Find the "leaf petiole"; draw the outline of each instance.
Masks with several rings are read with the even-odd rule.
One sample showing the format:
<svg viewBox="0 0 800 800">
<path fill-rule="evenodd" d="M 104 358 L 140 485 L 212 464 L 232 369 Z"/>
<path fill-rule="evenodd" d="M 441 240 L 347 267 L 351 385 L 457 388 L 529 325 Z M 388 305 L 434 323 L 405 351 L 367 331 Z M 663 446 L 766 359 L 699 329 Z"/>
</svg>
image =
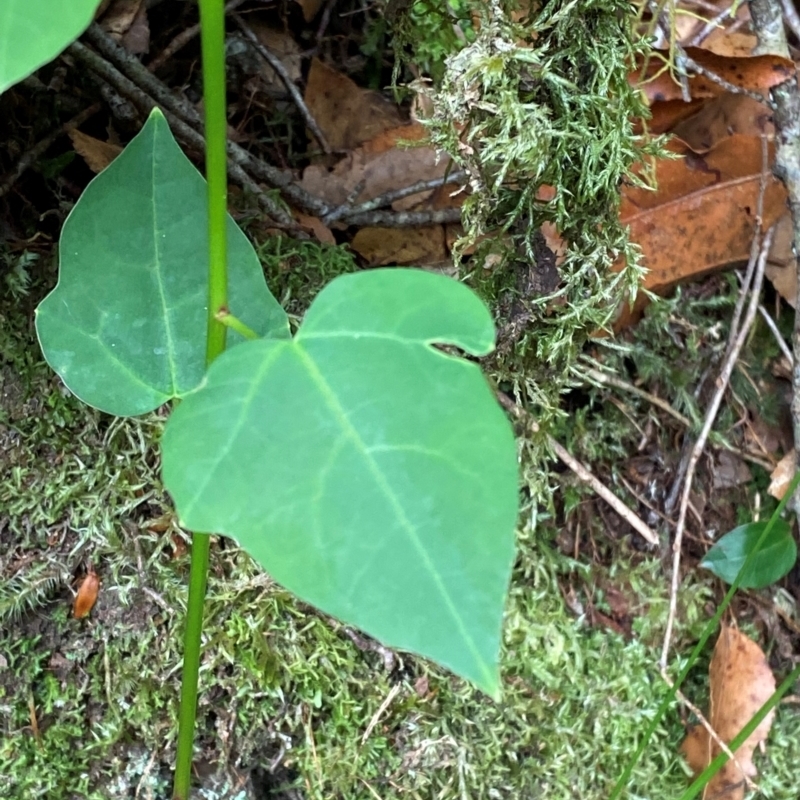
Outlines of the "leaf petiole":
<svg viewBox="0 0 800 800">
<path fill-rule="evenodd" d="M 248 340 L 253 340 L 261 337 L 251 328 L 234 315 L 226 308 L 222 308 L 216 313 L 214 318 L 225 326 L 235 331 Z"/>
</svg>

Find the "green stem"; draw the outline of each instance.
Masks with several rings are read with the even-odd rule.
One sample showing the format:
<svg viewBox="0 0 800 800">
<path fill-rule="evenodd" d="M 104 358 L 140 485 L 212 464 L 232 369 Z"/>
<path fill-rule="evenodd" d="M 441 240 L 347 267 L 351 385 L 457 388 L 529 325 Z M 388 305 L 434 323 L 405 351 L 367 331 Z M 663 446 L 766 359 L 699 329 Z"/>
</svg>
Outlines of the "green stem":
<svg viewBox="0 0 800 800">
<path fill-rule="evenodd" d="M 209 560 L 210 536 L 206 534 L 194 533 L 192 541 L 190 576 L 184 644 L 184 655 L 182 676 L 176 763 L 173 790 L 173 800 L 187 800 L 190 790 L 200 659 L 201 640 L 204 604 Z"/>
<path fill-rule="evenodd" d="M 786 492 L 755 545 L 740 568 L 735 580 L 724 597 L 715 614 L 704 628 L 699 640 L 691 653 L 687 662 L 657 710 L 656 715 L 645 730 L 638 747 L 630 759 L 610 795 L 608 800 L 617 800 L 626 788 L 632 772 L 667 710 L 675 698 L 676 693 L 694 665 L 710 637 L 714 632 L 749 566 L 766 540 L 767 536 L 800 483 L 800 471 L 794 477 Z"/>
<path fill-rule="evenodd" d="M 223 0 L 200 0 L 201 38 L 205 115 L 206 161 L 209 221 L 208 228 L 209 258 L 208 332 L 206 357 L 208 365 L 225 350 L 226 328 L 215 316 L 227 307 L 227 257 L 226 240 L 227 214 L 227 158 L 226 145 L 227 123 L 226 113 L 224 43 L 225 23 Z"/>
<path fill-rule="evenodd" d="M 217 317 L 218 313 L 227 309 L 227 184 L 225 68 L 224 44 L 225 26 L 224 0 L 200 0 L 201 42 L 205 114 L 206 170 L 208 205 L 209 284 L 208 297 L 206 360 L 207 366 L 225 350 L 227 328 Z M 190 576 L 185 633 L 177 751 L 173 795 L 174 800 L 188 800 L 190 790 L 204 604 L 209 562 L 210 536 L 204 533 L 193 533 Z"/>
</svg>

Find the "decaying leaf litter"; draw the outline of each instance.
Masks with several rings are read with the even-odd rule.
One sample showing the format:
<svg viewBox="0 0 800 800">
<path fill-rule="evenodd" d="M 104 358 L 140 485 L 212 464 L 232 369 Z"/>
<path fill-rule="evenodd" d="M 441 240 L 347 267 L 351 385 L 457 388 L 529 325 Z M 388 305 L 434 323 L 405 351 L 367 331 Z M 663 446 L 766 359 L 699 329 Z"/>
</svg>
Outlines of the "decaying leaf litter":
<svg viewBox="0 0 800 800">
<path fill-rule="evenodd" d="M 501 335 L 495 367 L 498 387 L 518 419 L 528 512 L 507 618 L 504 701 L 498 708 L 428 666 L 379 647 L 297 607 L 225 542 L 211 595 L 212 642 L 205 659 L 213 690 L 204 709 L 206 771 L 219 796 L 233 796 L 237 785 L 254 797 L 469 796 L 606 796 L 661 690 L 656 664 L 672 599 L 674 631 L 670 659 L 691 643 L 720 589 L 695 568 L 717 536 L 771 510 L 767 475 L 791 447 L 785 338 L 792 326 L 777 273 L 792 259 L 786 236 L 773 235 L 763 302 L 735 360 L 730 358 L 739 291 L 733 268 L 755 254 L 753 232 L 786 219 L 784 189 L 768 174 L 773 155 L 771 110 L 757 100 L 792 68 L 785 58 L 754 54 L 746 9 L 731 18 L 686 5 L 657 34 L 686 45 L 692 79 L 671 74 L 668 53 L 637 55 L 650 74 L 664 70 L 647 90 L 655 133 L 676 132 L 668 147 L 677 158 L 644 159 L 615 190 L 620 219 L 644 254 L 645 286 L 672 298 L 617 316 L 626 282 L 606 296 L 606 311 L 587 310 L 565 339 L 542 335 L 567 323 L 582 281 L 574 257 L 581 231 L 555 225 L 576 200 L 534 172 L 523 147 L 506 175 L 496 173 L 510 132 L 477 113 L 491 101 L 510 120 L 509 83 L 481 84 L 443 104 L 431 87 L 488 59 L 482 30 L 517 47 L 503 64 L 517 98 L 536 85 L 522 65 L 534 46 L 500 14 L 462 7 L 445 18 L 460 31 L 449 74 L 429 41 L 436 3 L 423 14 L 395 16 L 390 34 L 377 10 L 353 14 L 335 4 L 290 4 L 281 14 L 234 0 L 229 54 L 234 208 L 260 247 L 273 291 L 299 316 L 330 275 L 378 264 L 408 264 L 461 273 L 493 302 Z M 9 632 L 0 684 L 9 719 L 0 753 L 0 771 L 20 792 L 67 796 L 160 796 L 170 732 L 148 730 L 149 709 L 164 705 L 163 687 L 175 697 L 175 676 L 166 674 L 171 626 L 179 624 L 183 535 L 166 509 L 147 444 L 157 434 L 159 419 L 112 424 L 77 408 L 39 368 L 29 329 L 30 310 L 52 279 L 52 241 L 79 189 L 128 141 L 153 101 L 163 104 L 191 156 L 200 149 L 193 5 L 111 2 L 80 46 L 1 102 L 13 111 L 3 163 L 4 258 L 2 455 L 13 477 L 0 485 L 4 507 L 1 612 Z M 797 655 L 797 569 L 777 588 L 742 596 L 731 621 L 768 646 L 770 666 L 782 673 Z M 757 780 L 765 796 L 794 796 L 798 719 L 791 706 L 781 707 Z M 666 796 L 683 783 L 677 715 L 638 774 L 653 796 Z M 732 736 L 725 708 L 738 709 L 749 670 L 719 686 L 716 644 L 707 720 L 724 741 Z M 679 521 L 683 509 L 682 588 L 670 595 L 654 542 L 666 542 Z M 696 478 L 680 504 L 683 478 L 726 365 L 731 377 L 706 447 L 696 451 Z M 393 65 L 384 48 L 391 34 L 407 49 L 400 98 L 386 90 Z M 628 520 L 586 485 L 582 466 L 628 509 Z M 103 744 L 78 767 L 63 758 L 92 734 Z M 100 592 L 84 623 L 68 621 L 82 597 L 96 582 Z M 141 473 L 118 472 L 114 450 L 138 453 Z M 570 365 L 566 380 L 531 330 Z M 617 336 L 583 344 L 616 317 Z M 250 29 L 282 68 L 248 45 Z M 451 146 L 449 157 L 424 142 L 428 133 Z M 752 748 L 735 759 L 750 779 Z M 559 463 L 541 457 L 556 444 L 565 455 Z M 542 485 L 558 487 L 550 503 L 541 501 Z M 519 178 L 534 182 L 533 194 L 520 195 Z M 732 765 L 724 779 L 743 789 Z M 701 685 L 696 690 L 695 707 L 707 707 Z M 658 176 L 656 192 L 638 185 Z M 480 206 L 483 191 L 496 205 Z"/>
</svg>

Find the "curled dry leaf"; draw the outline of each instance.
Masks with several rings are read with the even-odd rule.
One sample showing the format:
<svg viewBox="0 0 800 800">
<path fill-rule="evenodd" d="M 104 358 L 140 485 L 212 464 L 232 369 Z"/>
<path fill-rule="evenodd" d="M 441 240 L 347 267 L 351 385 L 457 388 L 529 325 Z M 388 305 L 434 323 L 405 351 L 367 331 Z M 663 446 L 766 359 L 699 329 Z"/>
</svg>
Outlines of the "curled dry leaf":
<svg viewBox="0 0 800 800">
<path fill-rule="evenodd" d="M 768 493 L 772 496 L 779 500 L 783 498 L 791 481 L 794 476 L 796 469 L 796 452 L 793 448 L 780 461 L 771 474 L 771 482 L 768 488 Z"/>
<path fill-rule="evenodd" d="M 100 584 L 99 578 L 96 572 L 90 567 L 87 573 L 84 577 L 78 589 L 73 605 L 73 616 L 78 619 L 86 617 L 91 611 L 94 606 L 98 596 Z"/>
<path fill-rule="evenodd" d="M 764 654 L 758 645 L 736 629 L 723 625 L 716 644 L 709 670 L 710 682 L 710 709 L 707 719 L 722 741 L 729 743 L 775 691 L 775 681 Z M 770 713 L 735 753 L 736 763 L 728 761 L 706 787 L 702 796 L 704 800 L 719 798 L 726 800 L 743 800 L 746 776 L 751 778 L 757 774 L 752 758 L 755 748 L 767 739 L 774 714 Z M 697 774 L 707 767 L 720 752 L 720 746 L 713 741 L 703 726 L 694 726 L 680 747 L 692 770 Z"/>
</svg>

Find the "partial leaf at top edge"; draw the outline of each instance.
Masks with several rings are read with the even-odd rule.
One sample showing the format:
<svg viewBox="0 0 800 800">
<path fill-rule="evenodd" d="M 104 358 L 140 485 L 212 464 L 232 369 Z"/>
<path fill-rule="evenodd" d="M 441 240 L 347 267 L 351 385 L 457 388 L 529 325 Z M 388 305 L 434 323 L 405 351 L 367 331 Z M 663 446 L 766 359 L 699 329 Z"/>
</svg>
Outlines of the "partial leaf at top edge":
<svg viewBox="0 0 800 800">
<path fill-rule="evenodd" d="M 432 657 L 495 696 L 499 690 L 498 660 L 503 609 L 513 558 L 518 486 L 516 447 L 512 430 L 477 365 L 435 349 L 433 343 L 449 343 L 475 354 L 492 349 L 494 329 L 488 309 L 467 287 L 450 278 L 421 271 L 392 268 L 339 277 L 316 298 L 294 341 L 251 341 L 226 352 L 211 366 L 205 383 L 173 412 L 163 438 L 163 474 L 184 525 L 234 536 L 273 577 L 304 600 L 394 646 Z"/>
<path fill-rule="evenodd" d="M 55 58 L 88 27 L 101 0 L 1 0 L 0 5 L 0 94 Z"/>
<path fill-rule="evenodd" d="M 208 280 L 207 198 L 205 181 L 178 147 L 161 112 L 155 109 L 141 131 L 111 165 L 91 182 L 67 219 L 61 234 L 59 284 L 37 309 L 36 327 L 45 357 L 71 391 L 88 404 L 118 416 L 142 414 L 195 389 L 204 377 Z M 260 262 L 247 238 L 229 216 L 228 237 L 229 304 L 232 312 L 261 336 L 289 337 L 287 316 L 267 288 Z M 230 344 L 243 340 L 237 333 L 228 332 Z"/>
<path fill-rule="evenodd" d="M 745 572 L 739 585 L 743 588 L 757 589 L 766 587 L 776 582 L 790 571 L 797 559 L 797 548 L 789 524 L 782 520 L 777 519 L 762 545 Z M 765 529 L 769 521 L 760 521 L 746 524 L 738 527 L 723 536 L 708 552 L 700 565 L 730 584 L 734 582 L 739 571 Z"/>
</svg>

